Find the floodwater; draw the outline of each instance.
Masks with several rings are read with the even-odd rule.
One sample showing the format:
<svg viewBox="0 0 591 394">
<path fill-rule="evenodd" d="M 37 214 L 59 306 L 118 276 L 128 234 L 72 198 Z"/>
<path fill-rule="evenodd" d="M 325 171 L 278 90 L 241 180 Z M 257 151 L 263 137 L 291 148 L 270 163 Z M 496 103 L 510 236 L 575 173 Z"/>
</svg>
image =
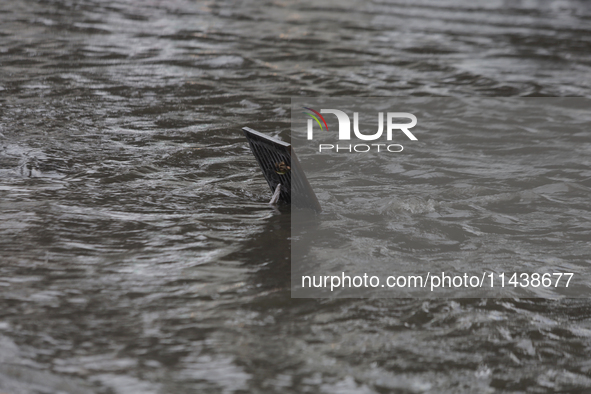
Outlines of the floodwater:
<svg viewBox="0 0 591 394">
<path fill-rule="evenodd" d="M 453 1 L 305 1 L 7 0 L 0 3 L 0 389 L 7 394 L 52 393 L 495 393 L 585 393 L 591 391 L 591 302 L 586 299 L 438 299 L 290 299 L 290 210 L 272 209 L 267 203 L 270 193 L 239 129 L 245 125 L 284 139 L 289 139 L 290 96 L 591 96 L 591 2 L 571 0 Z M 552 218 L 535 223 L 541 242 L 556 244 L 573 227 L 581 244 L 591 239 L 590 218 L 582 193 L 591 187 L 590 161 L 583 158 L 574 169 L 557 166 L 519 179 L 543 190 L 554 202 L 567 201 L 571 189 L 579 200 L 574 225 L 556 233 Z M 578 156 L 591 146 L 589 137 L 580 136 L 554 142 L 563 153 L 575 142 Z M 421 227 L 430 218 L 402 204 L 395 209 Z M 500 218 L 505 214 L 490 189 L 471 205 L 495 204 Z M 421 196 L 421 179 L 408 176 L 407 194 Z M 465 165 L 444 157 L 439 166 Z M 590 258 L 573 252 L 580 263 Z"/>
</svg>

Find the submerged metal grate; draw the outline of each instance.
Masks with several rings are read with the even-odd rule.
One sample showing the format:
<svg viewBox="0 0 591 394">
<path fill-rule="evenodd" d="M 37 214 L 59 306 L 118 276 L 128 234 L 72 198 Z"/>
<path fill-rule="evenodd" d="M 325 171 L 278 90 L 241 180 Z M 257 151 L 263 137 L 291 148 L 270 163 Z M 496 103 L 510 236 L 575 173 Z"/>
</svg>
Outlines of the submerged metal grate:
<svg viewBox="0 0 591 394">
<path fill-rule="evenodd" d="M 272 192 L 274 192 L 278 184 L 281 184 L 279 202 L 288 204 L 292 203 L 301 208 L 310 208 L 320 213 L 321 208 L 316 196 L 307 179 L 295 154 L 290 144 L 274 139 L 247 127 L 241 128 L 249 143 L 251 150 L 260 166 Z"/>
</svg>

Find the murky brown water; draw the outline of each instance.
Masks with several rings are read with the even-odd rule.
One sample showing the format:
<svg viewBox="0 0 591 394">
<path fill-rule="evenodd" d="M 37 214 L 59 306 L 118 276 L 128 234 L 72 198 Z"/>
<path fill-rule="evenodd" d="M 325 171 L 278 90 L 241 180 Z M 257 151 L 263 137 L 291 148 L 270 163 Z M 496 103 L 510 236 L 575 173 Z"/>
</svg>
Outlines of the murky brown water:
<svg viewBox="0 0 591 394">
<path fill-rule="evenodd" d="M 288 138 L 290 96 L 591 96 L 591 2 L 585 1 L 234 1 L 25 1 L 0 2 L 0 390 L 9 393 L 385 393 L 588 392 L 591 388 L 591 303 L 587 300 L 328 300 L 291 300 L 289 288 L 289 211 L 275 211 L 266 204 L 270 194 L 239 129 L 243 124 L 282 138 Z M 583 161 L 569 180 L 589 189 L 589 161 Z M 589 217 L 580 217 L 581 242 L 591 233 Z M 542 238 L 553 223 L 539 224 Z M 568 171 L 552 175 L 569 178 Z M 590 140 L 581 138 L 581 150 Z"/>
</svg>

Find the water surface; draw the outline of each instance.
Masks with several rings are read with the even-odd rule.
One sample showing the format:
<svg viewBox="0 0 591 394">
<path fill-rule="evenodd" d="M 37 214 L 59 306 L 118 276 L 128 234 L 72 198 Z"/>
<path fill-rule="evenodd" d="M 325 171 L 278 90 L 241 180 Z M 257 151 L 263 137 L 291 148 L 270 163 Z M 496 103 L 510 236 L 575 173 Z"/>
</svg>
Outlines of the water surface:
<svg viewBox="0 0 591 394">
<path fill-rule="evenodd" d="M 269 191 L 238 129 L 245 125 L 288 140 L 291 96 L 590 96 L 591 8 L 587 1 L 253 1 L 173 1 L 25 0 L 0 3 L 0 390 L 9 393 L 361 393 L 586 392 L 591 385 L 591 304 L 586 300 L 473 299 L 463 300 L 291 300 L 289 288 L 289 212 L 268 207 Z M 584 160 L 568 180 L 589 189 L 589 161 Z M 551 222 L 539 223 L 541 242 L 560 242 Z M 421 227 L 429 218 L 410 207 L 393 207 Z M 408 194 L 421 195 L 421 178 L 407 174 Z M 579 217 L 582 234 L 589 234 L 589 216 Z M 451 158 L 431 165 L 445 168 L 459 164 Z M 564 172 L 554 174 L 559 184 L 569 177 Z M 581 149 L 589 149 L 589 137 L 581 137 Z"/>
</svg>

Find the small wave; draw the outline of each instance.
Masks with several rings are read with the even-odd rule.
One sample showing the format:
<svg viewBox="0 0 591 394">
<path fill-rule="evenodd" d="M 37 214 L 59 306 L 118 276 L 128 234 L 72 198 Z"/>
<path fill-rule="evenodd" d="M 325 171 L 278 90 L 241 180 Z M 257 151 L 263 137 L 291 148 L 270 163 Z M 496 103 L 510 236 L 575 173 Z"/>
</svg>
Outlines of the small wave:
<svg viewBox="0 0 591 394">
<path fill-rule="evenodd" d="M 224 55 L 198 61 L 197 63 L 202 66 L 219 67 L 234 67 L 242 65 L 244 62 L 244 58 L 234 55 Z"/>
<path fill-rule="evenodd" d="M 409 212 L 412 214 L 420 214 L 434 212 L 439 204 L 437 201 L 431 199 L 425 200 L 419 197 L 411 200 L 403 201 L 395 199 L 387 201 L 384 205 L 379 208 L 378 212 L 381 214 L 390 214 L 404 212 Z"/>
</svg>

